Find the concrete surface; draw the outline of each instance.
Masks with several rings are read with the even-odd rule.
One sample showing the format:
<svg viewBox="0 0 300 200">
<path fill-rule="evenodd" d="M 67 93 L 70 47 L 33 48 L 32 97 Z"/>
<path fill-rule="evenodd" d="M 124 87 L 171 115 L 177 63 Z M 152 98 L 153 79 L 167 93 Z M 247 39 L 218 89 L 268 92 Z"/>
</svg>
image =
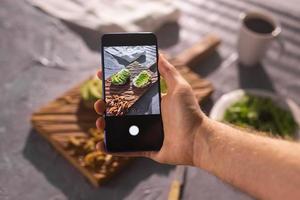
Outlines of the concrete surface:
<svg viewBox="0 0 300 200">
<path fill-rule="evenodd" d="M 172 166 L 158 164 L 146 159 L 139 159 L 106 185 L 98 189 L 93 188 L 89 183 L 42 138 L 31 128 L 30 117 L 32 112 L 88 76 L 96 70 L 100 63 L 100 56 L 98 52 L 100 34 L 87 31 L 73 25 L 65 23 L 53 18 L 30 6 L 25 1 L 9 0 L 2 0 L 0 8 L 0 155 L 0 200 L 11 200 L 20 199 L 24 200 L 101 199 L 166 199 L 170 182 L 173 175 Z M 177 3 L 183 11 L 179 24 L 169 24 L 161 28 L 157 33 L 159 40 L 160 47 L 171 54 L 175 54 L 199 39 L 207 33 L 213 32 L 221 36 L 223 42 L 218 52 L 204 62 L 196 66 L 193 70 L 212 81 L 216 89 L 211 99 L 207 100 L 202 107 L 207 112 L 215 100 L 222 94 L 237 88 L 263 88 L 291 98 L 300 104 L 300 69 L 299 65 L 300 57 L 300 41 L 299 34 L 300 8 L 296 1 L 286 1 L 272 0 L 268 1 L 196 0 L 178 0 Z M 282 57 L 278 57 L 278 47 L 275 42 L 265 60 L 258 66 L 254 68 L 243 68 L 236 63 L 235 47 L 236 35 L 238 28 L 238 16 L 241 11 L 258 8 L 267 9 L 280 19 L 283 27 L 283 39 L 285 43 L 286 51 Z M 252 199 L 249 196 L 202 170 L 189 167 L 187 177 L 187 181 L 183 194 L 183 199 Z"/>
</svg>

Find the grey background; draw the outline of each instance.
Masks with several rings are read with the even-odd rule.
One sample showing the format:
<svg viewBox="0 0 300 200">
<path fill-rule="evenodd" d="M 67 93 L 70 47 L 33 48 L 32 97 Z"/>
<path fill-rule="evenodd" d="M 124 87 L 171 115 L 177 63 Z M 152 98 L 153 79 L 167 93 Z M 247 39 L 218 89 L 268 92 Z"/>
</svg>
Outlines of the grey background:
<svg viewBox="0 0 300 200">
<path fill-rule="evenodd" d="M 158 114 L 160 113 L 159 104 L 158 81 L 150 86 L 145 94 L 129 109 L 126 115 L 139 115 Z M 131 63 L 125 60 L 113 55 L 106 51 L 106 48 L 112 48 L 110 47 L 104 47 L 104 59 L 105 79 L 109 78 L 112 75 L 116 73 Z M 155 64 L 156 60 L 156 54 L 152 53 L 157 51 L 155 46 L 144 46 L 146 51 L 145 55 L 140 56 L 137 60 L 143 67 L 148 67 L 152 72 L 156 72 L 157 68 Z M 134 77 L 131 77 L 131 82 Z M 129 83 L 132 84 L 132 82 Z"/>
<path fill-rule="evenodd" d="M 100 64 L 99 55 L 99 34 L 59 21 L 29 6 L 25 1 L 9 0 L 2 0 L 0 8 L 0 156 L 0 200 L 13 199 L 34 200 L 47 199 L 51 200 L 76 199 L 165 199 L 173 173 L 173 167 L 156 163 L 146 159 L 138 159 L 118 176 L 99 189 L 95 189 L 85 180 L 83 176 L 64 159 L 42 138 L 31 128 L 30 117 L 32 112 L 95 72 Z M 223 94 L 237 88 L 263 88 L 293 99 L 300 105 L 300 69 L 299 65 L 300 55 L 300 40 L 299 36 L 300 6 L 297 0 L 282 1 L 278 0 L 261 1 L 257 0 L 246 1 L 228 0 L 176 0 L 183 13 L 178 24 L 170 24 L 163 27 L 157 32 L 160 47 L 169 53 L 174 55 L 201 38 L 208 33 L 213 32 L 219 35 L 223 41 L 217 53 L 194 68 L 196 72 L 212 81 L 215 91 L 211 98 L 202 104 L 202 108 L 207 112 L 215 100 Z M 242 68 L 235 62 L 235 46 L 238 29 L 238 17 L 240 12 L 257 8 L 266 9 L 274 14 L 281 21 L 283 29 L 282 35 L 287 51 L 282 57 L 278 57 L 278 45 L 274 43 L 266 58 L 257 68 Z M 249 196 L 212 175 L 200 169 L 188 167 L 187 181 L 183 194 L 183 199 L 252 199 Z"/>
</svg>

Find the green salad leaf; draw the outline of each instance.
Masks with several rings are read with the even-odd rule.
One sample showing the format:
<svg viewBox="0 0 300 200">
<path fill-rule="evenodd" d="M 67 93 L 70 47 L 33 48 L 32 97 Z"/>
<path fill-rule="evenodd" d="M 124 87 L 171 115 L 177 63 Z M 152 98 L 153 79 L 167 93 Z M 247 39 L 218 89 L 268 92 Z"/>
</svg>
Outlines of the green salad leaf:
<svg viewBox="0 0 300 200">
<path fill-rule="evenodd" d="M 167 85 L 165 81 L 161 76 L 160 78 L 160 92 L 164 94 L 165 93 L 167 93 Z"/>
<path fill-rule="evenodd" d="M 123 85 L 127 83 L 130 78 L 131 73 L 130 72 L 128 69 L 123 69 L 121 70 L 115 74 L 111 76 L 111 81 L 113 85 Z"/>
<path fill-rule="evenodd" d="M 242 99 L 231 106 L 226 110 L 224 116 L 223 121 L 231 123 L 243 127 L 253 128 L 259 131 L 270 132 L 272 135 L 284 137 L 293 137 L 298 126 L 294 119 L 292 115 L 289 111 L 285 110 L 278 106 L 269 98 L 260 97 L 252 95 L 246 94 Z"/>
</svg>

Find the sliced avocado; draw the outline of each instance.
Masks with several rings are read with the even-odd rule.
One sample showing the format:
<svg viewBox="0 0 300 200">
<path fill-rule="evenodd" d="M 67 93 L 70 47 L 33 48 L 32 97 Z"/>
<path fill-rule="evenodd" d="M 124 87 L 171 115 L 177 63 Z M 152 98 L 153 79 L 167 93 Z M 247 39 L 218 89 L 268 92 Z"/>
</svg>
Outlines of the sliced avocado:
<svg viewBox="0 0 300 200">
<path fill-rule="evenodd" d="M 97 99 L 98 99 L 102 98 L 101 89 L 101 87 L 91 87 L 89 88 L 90 92 L 91 96 L 92 96 Z"/>
<path fill-rule="evenodd" d="M 82 86 L 80 89 L 80 91 L 82 99 L 87 100 L 89 99 L 89 95 L 88 84 L 86 83 L 83 85 Z"/>
<path fill-rule="evenodd" d="M 80 90 L 81 96 L 84 101 L 94 101 L 98 99 L 102 98 L 102 82 L 98 78 L 94 78 L 94 79 L 88 81 L 81 86 Z"/>
<path fill-rule="evenodd" d="M 90 81 L 88 87 L 90 95 L 90 99 L 100 99 L 102 96 L 102 84 L 100 80 L 98 79 L 94 79 Z"/>
<path fill-rule="evenodd" d="M 123 85 L 127 83 L 130 78 L 131 73 L 130 72 L 128 69 L 123 69 L 121 70 L 115 74 L 111 76 L 111 81 L 113 85 Z"/>
<path fill-rule="evenodd" d="M 133 85 L 138 88 L 142 88 L 148 86 L 151 82 L 151 74 L 146 70 L 144 70 L 138 74 L 133 80 Z"/>
</svg>

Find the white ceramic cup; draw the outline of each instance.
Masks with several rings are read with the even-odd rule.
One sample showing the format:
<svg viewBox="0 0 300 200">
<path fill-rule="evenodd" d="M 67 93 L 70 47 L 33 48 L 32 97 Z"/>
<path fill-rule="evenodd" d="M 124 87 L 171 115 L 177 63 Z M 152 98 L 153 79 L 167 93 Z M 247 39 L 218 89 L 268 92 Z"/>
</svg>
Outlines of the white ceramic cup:
<svg viewBox="0 0 300 200">
<path fill-rule="evenodd" d="M 250 12 L 242 13 L 240 16 L 240 27 L 237 46 L 237 49 L 239 57 L 239 62 L 243 65 L 248 66 L 252 66 L 258 63 L 262 59 L 266 52 L 270 44 L 274 39 L 278 37 L 281 31 L 281 27 L 279 22 L 272 15 L 267 12 L 261 11 L 252 11 Z M 251 18 L 258 18 L 268 22 L 268 23 L 272 24 L 274 28 L 272 32 L 266 33 L 260 33 L 248 28 L 245 23 L 245 21 Z"/>
</svg>

